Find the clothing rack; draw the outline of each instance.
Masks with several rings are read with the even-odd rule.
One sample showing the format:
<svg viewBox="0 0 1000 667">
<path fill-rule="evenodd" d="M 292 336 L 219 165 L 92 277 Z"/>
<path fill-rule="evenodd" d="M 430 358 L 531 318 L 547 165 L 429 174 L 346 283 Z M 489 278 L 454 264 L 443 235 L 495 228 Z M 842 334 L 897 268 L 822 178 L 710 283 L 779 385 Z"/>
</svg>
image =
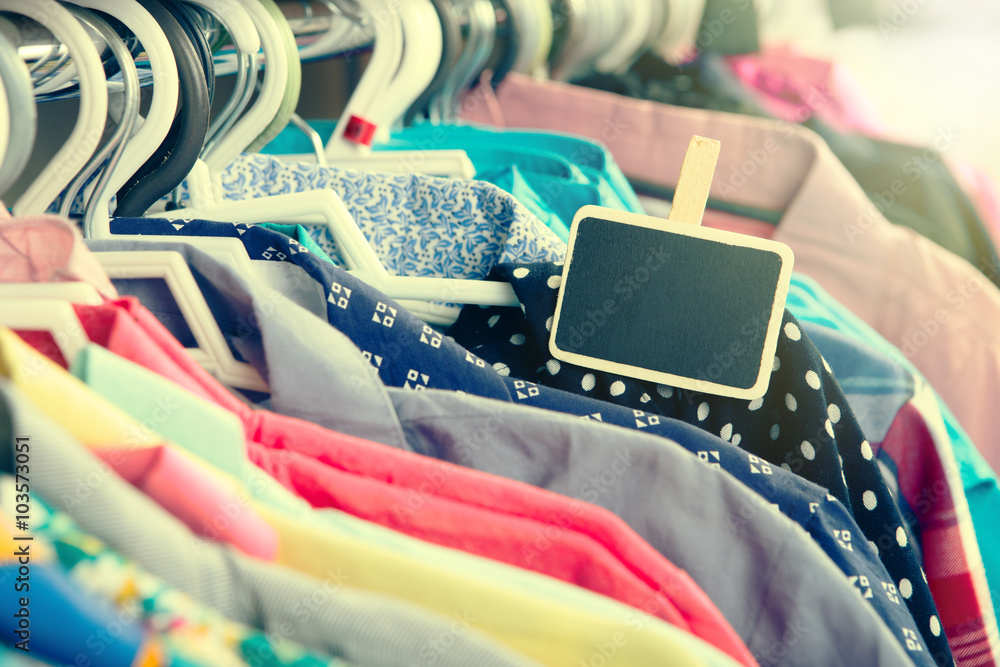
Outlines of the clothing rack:
<svg viewBox="0 0 1000 667">
<path fill-rule="evenodd" d="M 340 28 L 344 33 L 337 41 L 336 47 L 304 59 L 304 61 L 318 60 L 365 48 L 372 41 L 372 27 L 362 20 L 346 32 L 342 30 L 343 21 L 354 18 L 344 14 L 338 17 L 327 7 L 329 3 L 304 0 L 281 0 L 278 4 L 287 19 L 301 49 L 308 46 L 332 30 Z M 67 53 L 65 47 L 56 40 L 48 30 L 26 17 L 19 15 L 4 15 L 0 25 L 0 29 L 18 48 L 18 53 L 24 63 L 34 63 L 43 58 L 49 57 L 56 63 Z M 215 59 L 216 75 L 233 75 L 236 70 L 236 63 L 231 50 L 223 48 Z M 151 77 L 143 76 L 142 67 L 144 60 L 141 56 L 137 63 L 140 68 L 140 79 L 143 86 L 152 85 Z M 107 46 L 97 34 L 92 34 L 93 42 L 100 52 Z M 48 99 L 60 99 L 78 96 L 76 91 L 48 96 Z M 267 63 L 262 58 L 261 69 Z"/>
</svg>

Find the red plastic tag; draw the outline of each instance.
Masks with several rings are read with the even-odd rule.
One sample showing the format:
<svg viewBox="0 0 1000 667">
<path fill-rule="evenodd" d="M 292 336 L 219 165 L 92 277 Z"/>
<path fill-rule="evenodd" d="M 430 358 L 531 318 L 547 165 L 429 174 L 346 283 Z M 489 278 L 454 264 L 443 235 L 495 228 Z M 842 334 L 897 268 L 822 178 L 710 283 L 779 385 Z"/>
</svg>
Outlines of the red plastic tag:
<svg viewBox="0 0 1000 667">
<path fill-rule="evenodd" d="M 357 116 L 351 116 L 348 121 L 344 134 L 344 138 L 354 142 L 367 146 L 371 146 L 377 129 L 376 125 Z"/>
</svg>

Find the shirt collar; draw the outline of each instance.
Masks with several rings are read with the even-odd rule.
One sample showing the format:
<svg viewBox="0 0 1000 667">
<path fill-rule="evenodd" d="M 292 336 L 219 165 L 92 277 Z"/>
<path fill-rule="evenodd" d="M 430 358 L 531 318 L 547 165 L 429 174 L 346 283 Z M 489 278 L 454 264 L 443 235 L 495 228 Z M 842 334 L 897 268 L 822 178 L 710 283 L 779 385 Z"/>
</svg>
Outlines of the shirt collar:
<svg viewBox="0 0 1000 667">
<path fill-rule="evenodd" d="M 192 247 L 182 243 L 105 240 L 88 240 L 88 246 L 94 251 L 172 250 L 181 253 L 189 265 L 203 277 L 224 292 L 229 306 L 239 321 L 254 324 L 260 335 L 243 337 L 241 342 L 259 347 L 259 353 L 246 356 L 260 361 L 266 367 L 258 369 L 267 380 L 271 390 L 271 406 L 278 413 L 303 419 L 340 432 L 376 441 L 405 450 L 406 440 L 386 389 L 356 346 L 343 334 L 308 311 L 276 293 L 265 294 L 266 289 L 247 281 L 234 270 Z"/>
</svg>

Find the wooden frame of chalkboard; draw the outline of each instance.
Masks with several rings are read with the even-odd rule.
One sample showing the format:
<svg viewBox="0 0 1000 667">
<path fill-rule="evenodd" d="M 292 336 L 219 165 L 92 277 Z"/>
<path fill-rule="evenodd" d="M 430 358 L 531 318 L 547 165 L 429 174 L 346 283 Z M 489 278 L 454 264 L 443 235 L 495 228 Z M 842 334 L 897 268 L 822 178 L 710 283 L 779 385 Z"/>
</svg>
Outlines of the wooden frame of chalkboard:
<svg viewBox="0 0 1000 667">
<path fill-rule="evenodd" d="M 588 368 L 711 394 L 748 399 L 761 398 L 767 391 L 794 260 L 791 248 L 779 242 L 596 206 L 584 206 L 573 220 L 549 345 L 553 358 Z M 659 347 L 660 324 L 674 331 L 672 347 Z M 582 328 L 586 334 L 584 311 L 593 330 L 588 337 L 575 335 Z M 669 310 L 674 320 L 663 320 L 656 310 Z M 623 280 L 633 286 L 631 293 L 621 287 Z M 583 255 L 588 266 L 573 264 Z M 586 239 L 578 246 L 581 230 Z M 675 256 L 683 248 L 685 256 Z"/>
</svg>

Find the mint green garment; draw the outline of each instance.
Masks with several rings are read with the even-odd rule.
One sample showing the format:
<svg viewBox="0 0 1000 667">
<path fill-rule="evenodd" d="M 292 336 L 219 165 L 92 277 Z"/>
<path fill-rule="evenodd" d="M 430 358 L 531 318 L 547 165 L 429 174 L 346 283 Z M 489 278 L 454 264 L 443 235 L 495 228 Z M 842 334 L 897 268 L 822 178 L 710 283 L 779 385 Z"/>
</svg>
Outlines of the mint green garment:
<svg viewBox="0 0 1000 667">
<path fill-rule="evenodd" d="M 398 132 L 386 143 L 372 147 L 376 151 L 461 149 L 466 151 L 476 170 L 476 178 L 494 184 L 510 193 L 544 222 L 564 241 L 568 240 L 571 223 L 578 209 L 585 205 L 598 205 L 618 210 L 645 213 L 636 194 L 606 148 L 592 141 L 570 135 L 521 130 L 513 131 L 467 125 L 442 126 L 425 123 Z M 312 152 L 312 145 L 300 131 L 290 126 L 261 151 L 270 154 L 299 154 Z M 309 121 L 324 142 L 331 136 L 337 121 Z"/>
<path fill-rule="evenodd" d="M 335 263 L 309 234 L 307 230 L 301 225 L 296 224 L 262 223 L 259 226 L 278 232 L 297 241 L 311 252 L 322 259 L 331 263 Z"/>
<path fill-rule="evenodd" d="M 94 391 L 157 433 L 239 479 L 252 497 L 285 514 L 331 532 L 352 536 L 404 555 L 410 559 L 444 565 L 450 570 L 493 581 L 503 581 L 507 585 L 623 624 L 630 618 L 633 626 L 641 619 L 643 629 L 660 634 L 702 656 L 706 665 L 733 666 L 735 662 L 725 654 L 692 635 L 663 621 L 611 599 L 553 578 L 468 553 L 428 543 L 337 510 L 314 509 L 250 462 L 244 453 L 242 427 L 220 413 L 232 415 L 221 408 L 211 405 L 172 382 L 97 345 L 90 345 L 78 354 L 71 371 Z M 171 407 L 168 418 L 157 418 L 157 410 L 165 413 L 164 404 Z M 238 452 L 235 445 L 238 440 L 241 444 Z M 205 437 L 211 431 L 213 439 Z"/>
<path fill-rule="evenodd" d="M 935 391 L 935 396 L 950 437 L 962 480 L 994 605 L 1000 605 L 1000 532 L 997 528 L 1000 515 L 1000 484 L 996 473 L 983 458 L 944 402 Z M 793 273 L 786 306 L 800 321 L 811 322 L 846 334 L 893 359 L 914 376 L 923 377 L 903 353 L 831 296 L 817 283 L 808 277 Z"/>
</svg>

